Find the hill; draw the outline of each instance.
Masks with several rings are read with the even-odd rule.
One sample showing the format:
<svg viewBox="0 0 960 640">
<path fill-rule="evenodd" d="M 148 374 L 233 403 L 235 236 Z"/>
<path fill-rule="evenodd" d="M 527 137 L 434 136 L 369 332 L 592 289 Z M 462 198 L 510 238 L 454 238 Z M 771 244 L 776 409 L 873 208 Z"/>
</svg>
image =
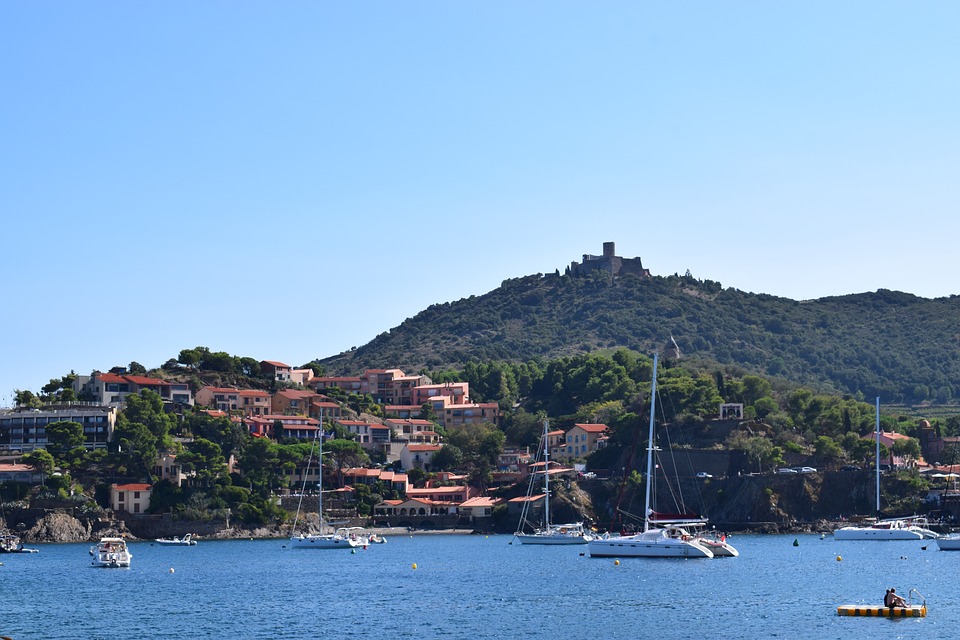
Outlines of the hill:
<svg viewBox="0 0 960 640">
<path fill-rule="evenodd" d="M 683 276 L 614 275 L 601 271 L 533 275 L 505 281 L 490 293 L 430 307 L 359 348 L 318 361 L 333 375 L 354 375 L 367 368 L 396 367 L 411 371 L 457 368 L 469 361 L 527 361 L 623 347 L 646 353 L 662 350 L 673 337 L 686 360 L 741 366 L 746 371 L 822 390 L 907 403 L 949 403 L 960 397 L 960 297 L 929 299 L 890 290 L 802 301 L 722 287 L 720 283 Z"/>
</svg>

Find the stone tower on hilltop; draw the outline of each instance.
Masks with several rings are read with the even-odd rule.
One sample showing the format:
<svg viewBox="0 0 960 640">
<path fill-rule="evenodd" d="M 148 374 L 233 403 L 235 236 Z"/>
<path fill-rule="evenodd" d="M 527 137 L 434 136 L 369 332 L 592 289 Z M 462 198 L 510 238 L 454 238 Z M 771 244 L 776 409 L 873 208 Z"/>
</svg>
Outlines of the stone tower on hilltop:
<svg viewBox="0 0 960 640">
<path fill-rule="evenodd" d="M 640 257 L 625 259 L 615 255 L 615 242 L 604 242 L 603 247 L 603 255 L 599 256 L 584 254 L 582 263 L 572 262 L 570 268 L 570 274 L 575 275 L 582 275 L 595 271 L 603 271 L 615 276 L 631 274 L 643 277 L 650 277 L 650 270 L 643 268 Z"/>
</svg>

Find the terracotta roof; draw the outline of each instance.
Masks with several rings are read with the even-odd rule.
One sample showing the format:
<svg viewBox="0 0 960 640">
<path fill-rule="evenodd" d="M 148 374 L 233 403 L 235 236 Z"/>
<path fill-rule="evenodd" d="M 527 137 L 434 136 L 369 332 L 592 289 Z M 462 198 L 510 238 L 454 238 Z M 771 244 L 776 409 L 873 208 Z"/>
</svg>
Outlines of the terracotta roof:
<svg viewBox="0 0 960 640">
<path fill-rule="evenodd" d="M 608 425 L 600 424 L 578 424 L 573 425 L 589 433 L 601 433 L 609 429 Z"/>
<path fill-rule="evenodd" d="M 151 485 L 147 484 L 115 484 L 111 487 L 119 491 L 146 491 L 152 489 Z"/>
<path fill-rule="evenodd" d="M 248 389 L 246 390 L 240 390 L 239 395 L 247 397 L 270 397 L 270 393 L 265 391 L 259 390 Z"/>
<path fill-rule="evenodd" d="M 417 452 L 436 451 L 443 447 L 441 445 L 425 444 L 411 444 L 407 445 L 408 451 Z"/>
<path fill-rule="evenodd" d="M 266 361 L 266 360 L 261 362 L 261 364 L 267 364 L 275 367 L 284 368 L 288 368 L 292 369 L 291 366 L 281 362 L 275 361 Z"/>
</svg>

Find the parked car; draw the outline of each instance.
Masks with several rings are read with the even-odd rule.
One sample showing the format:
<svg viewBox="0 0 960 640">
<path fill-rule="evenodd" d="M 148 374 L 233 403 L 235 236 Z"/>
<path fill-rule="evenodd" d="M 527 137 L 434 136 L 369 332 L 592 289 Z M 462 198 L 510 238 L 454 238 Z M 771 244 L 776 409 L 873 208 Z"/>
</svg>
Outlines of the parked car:
<svg viewBox="0 0 960 640">
<path fill-rule="evenodd" d="M 697 479 L 698 478 L 713 478 L 713 476 L 707 472 L 701 471 L 696 474 Z"/>
<path fill-rule="evenodd" d="M 816 473 L 817 469 L 812 467 L 806 466 L 802 466 L 804 467 L 798 467 L 794 469 L 798 473 Z"/>
<path fill-rule="evenodd" d="M 784 467 L 785 468 L 781 468 L 777 469 L 777 473 L 780 474 L 796 474 L 797 472 L 796 470 L 792 468 Z"/>
</svg>

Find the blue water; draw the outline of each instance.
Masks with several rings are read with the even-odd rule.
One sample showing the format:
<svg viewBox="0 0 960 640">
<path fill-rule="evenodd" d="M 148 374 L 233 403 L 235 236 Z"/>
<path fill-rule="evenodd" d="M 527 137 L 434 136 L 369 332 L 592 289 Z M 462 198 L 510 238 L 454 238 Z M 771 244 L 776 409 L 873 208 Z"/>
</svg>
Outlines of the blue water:
<svg viewBox="0 0 960 640">
<path fill-rule="evenodd" d="M 88 544 L 38 545 L 39 554 L 0 555 L 0 634 L 20 640 L 155 638 L 291 638 L 336 637 L 353 639 L 468 638 L 586 639 L 656 637 L 680 640 L 687 638 L 878 638 L 953 637 L 960 628 L 960 552 L 940 552 L 934 542 L 840 542 L 818 536 L 744 535 L 730 538 L 741 552 L 740 558 L 701 560 L 591 559 L 585 547 L 544 547 L 510 544 L 511 536 L 397 536 L 358 552 L 283 549 L 284 540 L 202 541 L 195 547 L 170 547 L 132 542 L 132 569 L 97 569 L 89 566 Z M 893 619 L 837 617 L 837 604 L 879 602 L 890 585 L 903 594 L 914 587 L 926 597 L 929 610 L 926 619 Z"/>
</svg>

